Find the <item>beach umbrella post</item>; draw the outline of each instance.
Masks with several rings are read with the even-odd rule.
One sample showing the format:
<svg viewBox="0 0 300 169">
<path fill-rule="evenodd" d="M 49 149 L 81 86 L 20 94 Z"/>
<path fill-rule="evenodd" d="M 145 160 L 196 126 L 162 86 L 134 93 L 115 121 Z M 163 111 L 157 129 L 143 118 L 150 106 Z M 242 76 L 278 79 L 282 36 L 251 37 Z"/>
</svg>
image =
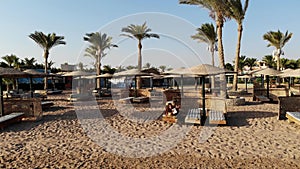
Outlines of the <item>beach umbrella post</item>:
<svg viewBox="0 0 300 169">
<path fill-rule="evenodd" d="M 29 85 L 30 89 L 30 93 L 32 99 L 33 97 L 33 89 L 32 84 L 33 86 L 33 80 L 31 75 L 30 77 L 30 83 Z"/>
<path fill-rule="evenodd" d="M 268 74 L 267 76 L 266 74 L 267 87 L 267 98 L 269 98 L 269 79 L 270 79 Z"/>
<path fill-rule="evenodd" d="M 0 76 L 0 117 L 3 116 L 4 112 L 4 109 L 3 96 L 2 81 L 2 76 Z"/>
<path fill-rule="evenodd" d="M 202 105 L 203 119 L 201 123 L 203 124 L 201 125 L 203 125 L 206 119 L 206 115 L 205 104 L 205 76 L 201 76 L 202 90 Z"/>
</svg>

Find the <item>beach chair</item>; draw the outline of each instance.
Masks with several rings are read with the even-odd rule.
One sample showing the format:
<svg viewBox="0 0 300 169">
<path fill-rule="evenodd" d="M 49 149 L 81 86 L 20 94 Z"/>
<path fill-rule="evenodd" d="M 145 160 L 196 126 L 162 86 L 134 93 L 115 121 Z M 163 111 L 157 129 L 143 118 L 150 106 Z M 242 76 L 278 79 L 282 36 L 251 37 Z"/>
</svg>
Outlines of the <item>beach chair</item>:
<svg viewBox="0 0 300 169">
<path fill-rule="evenodd" d="M 18 113 L 13 113 L 6 115 L 0 117 L 0 128 L 2 129 L 10 124 L 21 121 L 22 119 L 25 115 L 25 113 L 20 112 Z"/>
<path fill-rule="evenodd" d="M 185 123 L 196 124 L 201 124 L 201 116 L 200 111 L 202 111 L 202 108 L 192 108 L 194 109 L 189 109 L 187 114 L 185 118 Z"/>
<path fill-rule="evenodd" d="M 208 111 L 207 116 L 209 120 L 209 124 L 211 124 L 226 125 L 227 123 L 227 118 L 226 120 L 227 115 L 227 111 L 226 100 L 221 98 L 210 98 L 209 97 L 207 107 L 208 107 Z"/>
<path fill-rule="evenodd" d="M 286 112 L 286 116 L 288 120 L 289 123 L 293 123 L 292 122 L 296 123 L 300 125 L 300 112 Z"/>
<path fill-rule="evenodd" d="M 132 100 L 133 103 L 142 103 L 149 102 L 149 97 L 146 97 L 143 96 L 139 97 L 134 97 Z"/>
<path fill-rule="evenodd" d="M 134 97 L 127 97 L 119 99 L 119 103 L 123 103 L 128 104 L 126 103 L 131 103 Z"/>
</svg>

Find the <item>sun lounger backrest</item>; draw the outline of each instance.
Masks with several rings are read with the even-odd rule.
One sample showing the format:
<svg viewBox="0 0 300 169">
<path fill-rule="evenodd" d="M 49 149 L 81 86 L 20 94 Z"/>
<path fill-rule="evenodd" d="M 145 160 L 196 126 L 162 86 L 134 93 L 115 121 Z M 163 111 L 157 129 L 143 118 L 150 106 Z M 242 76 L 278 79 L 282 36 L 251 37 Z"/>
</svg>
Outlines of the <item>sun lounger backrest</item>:
<svg viewBox="0 0 300 169">
<path fill-rule="evenodd" d="M 278 103 L 279 107 L 278 118 L 279 120 L 284 119 L 285 119 L 286 113 L 286 112 L 290 111 L 291 112 L 300 112 L 300 97 L 279 97 L 279 105 Z"/>
<path fill-rule="evenodd" d="M 207 98 L 206 101 L 206 108 L 211 109 L 209 110 L 222 111 L 223 113 L 227 113 L 226 100 L 221 98 L 214 97 L 212 98 Z"/>
</svg>

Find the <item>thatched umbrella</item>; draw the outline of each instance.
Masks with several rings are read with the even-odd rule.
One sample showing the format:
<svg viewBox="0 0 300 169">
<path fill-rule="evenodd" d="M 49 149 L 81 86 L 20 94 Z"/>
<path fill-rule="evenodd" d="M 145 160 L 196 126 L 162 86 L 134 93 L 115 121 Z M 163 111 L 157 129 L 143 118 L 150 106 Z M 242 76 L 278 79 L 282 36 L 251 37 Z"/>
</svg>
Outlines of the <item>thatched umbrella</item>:
<svg viewBox="0 0 300 169">
<path fill-rule="evenodd" d="M 12 68 L 4 68 L 0 67 L 0 116 L 2 116 L 4 112 L 3 94 L 2 83 L 2 78 L 16 78 L 25 77 L 29 77 L 29 74 L 26 73 Z"/>
<path fill-rule="evenodd" d="M 32 78 L 44 77 L 48 75 L 43 72 L 40 72 L 34 69 L 27 69 L 22 72 L 24 72 L 28 74 L 29 74 L 30 82 L 30 88 L 31 98 L 33 98 L 33 90 L 32 86 L 33 82 Z"/>
<path fill-rule="evenodd" d="M 85 72 L 86 71 L 76 70 L 78 71 L 74 71 L 63 74 L 62 76 L 66 77 L 67 76 L 72 76 L 74 79 L 74 77 L 78 77 L 79 81 L 78 80 L 78 85 L 80 85 L 80 81 L 82 76 L 88 76 L 93 75 L 93 73 Z M 77 88 L 79 89 L 78 92 L 81 93 L 81 91 L 79 87 Z"/>
<path fill-rule="evenodd" d="M 63 74 L 62 76 L 84 76 L 93 75 L 91 73 L 83 71 L 77 70 L 79 71 L 74 71 Z"/>
<path fill-rule="evenodd" d="M 269 76 L 278 76 L 283 73 L 279 71 L 271 68 L 267 68 L 265 69 L 264 69 L 254 72 L 254 74 L 261 75 L 266 75 L 267 87 L 267 96 L 269 99 Z"/>
<path fill-rule="evenodd" d="M 207 64 L 199 64 L 201 65 L 197 65 L 190 68 L 183 68 L 175 69 L 167 72 L 165 73 L 174 74 L 178 74 L 182 77 L 185 75 L 191 75 L 198 76 L 202 78 L 202 107 L 204 119 L 206 118 L 205 105 L 205 77 L 211 75 L 215 75 L 229 73 L 233 73 L 235 72 L 231 71 L 217 67 Z"/>
<path fill-rule="evenodd" d="M 151 74 L 149 73 L 143 72 L 143 70 L 139 71 L 138 69 L 129 69 L 131 70 L 122 71 L 114 74 L 113 77 L 132 76 L 134 76 L 135 82 L 135 96 L 137 96 L 137 90 L 136 77 L 139 76 L 147 76 Z"/>
<path fill-rule="evenodd" d="M 114 77 L 113 76 L 113 74 L 107 73 L 99 75 L 97 75 L 96 78 L 104 78 L 105 80 L 105 86 L 107 89 L 107 79 Z"/>
</svg>

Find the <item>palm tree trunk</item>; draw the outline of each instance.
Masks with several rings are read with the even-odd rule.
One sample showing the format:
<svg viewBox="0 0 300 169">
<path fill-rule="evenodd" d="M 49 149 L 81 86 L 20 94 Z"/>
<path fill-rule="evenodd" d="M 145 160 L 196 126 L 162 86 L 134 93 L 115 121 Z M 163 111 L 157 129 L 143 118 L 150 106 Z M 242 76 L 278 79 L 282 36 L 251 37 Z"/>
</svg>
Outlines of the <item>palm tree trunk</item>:
<svg viewBox="0 0 300 169">
<path fill-rule="evenodd" d="M 48 60 L 49 52 L 50 51 L 46 50 L 44 52 L 45 66 L 45 67 L 44 71 L 46 75 L 47 75 L 48 65 Z M 48 80 L 47 76 L 46 77 L 45 75 L 44 82 L 44 90 L 47 90 L 48 86 Z"/>
<path fill-rule="evenodd" d="M 212 66 L 215 66 L 214 54 L 215 50 L 214 48 L 215 44 L 211 44 L 211 47 L 210 51 L 211 49 L 212 62 Z M 211 77 L 211 87 L 212 89 L 215 88 L 215 77 L 213 74 Z"/>
<path fill-rule="evenodd" d="M 219 63 L 219 67 L 223 69 L 225 69 L 224 51 L 223 46 L 222 36 L 223 18 L 221 17 L 217 17 L 216 26 L 217 24 L 217 29 L 218 43 L 218 47 Z M 222 98 L 226 98 L 226 79 L 225 74 L 221 74 L 220 77 L 220 97 Z"/>
<path fill-rule="evenodd" d="M 141 71 L 142 67 L 142 53 L 141 55 L 142 47 L 141 40 L 138 40 L 138 70 Z M 140 89 L 141 87 L 141 78 L 139 77 L 137 77 L 137 82 L 136 80 L 137 84 L 136 85 L 137 89 Z"/>
<path fill-rule="evenodd" d="M 280 54 L 278 54 L 276 55 L 277 63 L 277 70 L 280 71 Z"/>
<path fill-rule="evenodd" d="M 241 41 L 243 28 L 242 24 L 239 24 L 238 27 L 238 39 L 236 49 L 235 64 L 234 71 L 238 73 L 236 74 L 234 74 L 233 85 L 233 90 L 236 91 L 237 91 L 238 87 L 238 78 L 239 62 L 240 53 Z"/>
<path fill-rule="evenodd" d="M 97 75 L 101 75 L 101 62 L 100 64 L 101 60 L 101 51 L 98 51 L 96 63 L 96 68 L 97 66 L 96 71 L 97 69 Z M 102 88 L 101 87 L 101 79 L 99 78 L 97 78 L 96 87 L 98 89 Z"/>
</svg>

